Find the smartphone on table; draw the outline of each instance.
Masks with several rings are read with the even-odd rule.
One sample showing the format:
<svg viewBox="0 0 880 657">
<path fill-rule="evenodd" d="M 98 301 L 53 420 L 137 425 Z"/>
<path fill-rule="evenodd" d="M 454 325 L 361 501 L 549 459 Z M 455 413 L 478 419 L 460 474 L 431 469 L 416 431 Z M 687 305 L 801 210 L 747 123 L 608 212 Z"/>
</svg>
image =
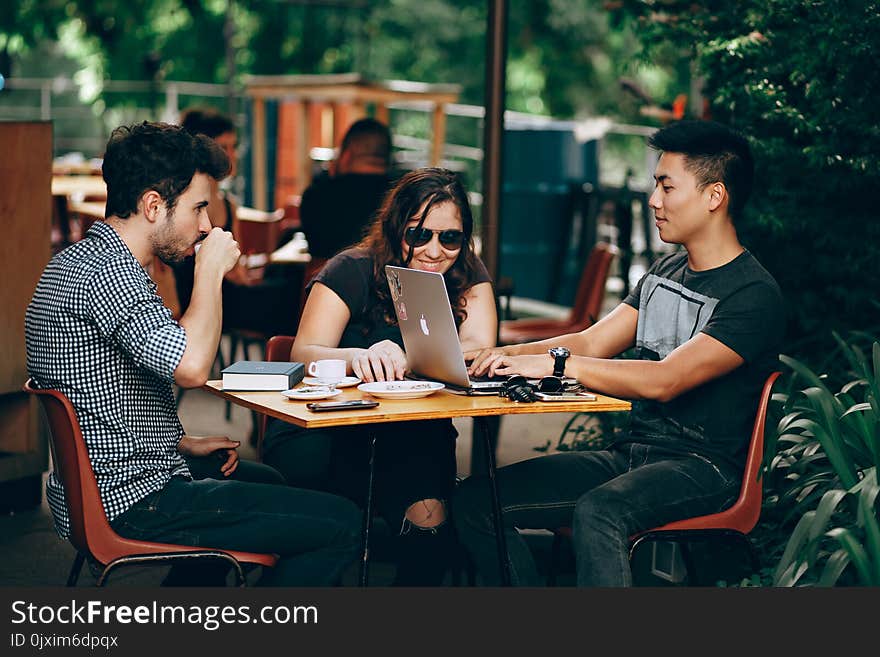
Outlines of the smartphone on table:
<svg viewBox="0 0 880 657">
<path fill-rule="evenodd" d="M 370 400 L 348 400 L 345 401 L 310 402 L 306 404 L 306 408 L 313 412 L 366 409 L 378 407 L 379 402 Z"/>
<path fill-rule="evenodd" d="M 596 395 L 585 392 L 560 392 L 552 393 L 536 392 L 534 394 L 539 401 L 552 402 L 592 401 L 596 401 Z"/>
</svg>

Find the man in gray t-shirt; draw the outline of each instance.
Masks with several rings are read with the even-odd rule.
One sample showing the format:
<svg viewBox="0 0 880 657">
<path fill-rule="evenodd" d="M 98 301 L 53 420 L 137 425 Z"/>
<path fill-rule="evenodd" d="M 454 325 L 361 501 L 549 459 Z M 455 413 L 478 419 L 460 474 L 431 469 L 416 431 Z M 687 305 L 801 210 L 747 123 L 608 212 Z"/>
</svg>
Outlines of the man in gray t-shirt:
<svg viewBox="0 0 880 657">
<path fill-rule="evenodd" d="M 754 166 L 747 140 L 723 125 L 706 121 L 683 121 L 659 130 L 648 142 L 662 153 L 655 171 L 656 187 L 649 200 L 661 239 L 685 248 L 655 263 L 626 300 L 595 325 L 581 332 L 539 342 L 468 353 L 472 373 L 574 376 L 590 390 L 634 400 L 630 432 L 606 450 L 559 453 L 514 464 L 497 472 L 512 575 L 517 585 L 540 584 L 530 551 L 514 528 L 553 528 L 571 525 L 577 564 L 577 583 L 583 586 L 626 586 L 632 583 L 628 557 L 629 536 L 676 520 L 720 511 L 730 505 L 739 492 L 746 449 L 763 381 L 774 368 L 784 330 L 783 298 L 777 284 L 738 240 L 735 226 L 750 192 Z M 488 583 L 499 573 L 487 483 L 477 476 L 464 482 L 455 501 L 455 519 L 459 534 Z M 613 358 L 632 348 L 636 351 L 633 359 Z"/>
</svg>

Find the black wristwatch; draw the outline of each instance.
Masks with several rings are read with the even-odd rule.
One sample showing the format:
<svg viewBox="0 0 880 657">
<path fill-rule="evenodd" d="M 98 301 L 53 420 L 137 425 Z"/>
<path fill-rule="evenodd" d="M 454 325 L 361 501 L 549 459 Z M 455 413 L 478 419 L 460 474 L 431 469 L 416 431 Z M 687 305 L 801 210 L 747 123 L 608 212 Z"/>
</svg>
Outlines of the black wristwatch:
<svg viewBox="0 0 880 657">
<path fill-rule="evenodd" d="M 565 364 L 567 359 L 571 354 L 569 349 L 564 347 L 556 347 L 549 349 L 549 354 L 555 359 L 554 361 L 553 376 L 559 377 L 563 377 L 564 375 Z"/>
</svg>

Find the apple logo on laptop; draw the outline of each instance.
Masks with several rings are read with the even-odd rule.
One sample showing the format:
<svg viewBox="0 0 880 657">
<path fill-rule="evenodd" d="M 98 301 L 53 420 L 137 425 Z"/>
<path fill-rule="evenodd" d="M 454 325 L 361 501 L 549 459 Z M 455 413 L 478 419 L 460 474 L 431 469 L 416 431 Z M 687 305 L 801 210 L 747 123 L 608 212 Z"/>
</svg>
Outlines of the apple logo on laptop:
<svg viewBox="0 0 880 657">
<path fill-rule="evenodd" d="M 422 314 L 420 318 L 420 326 L 423 333 L 427 336 L 429 336 L 429 330 L 426 319 L 425 318 L 423 314 Z"/>
</svg>

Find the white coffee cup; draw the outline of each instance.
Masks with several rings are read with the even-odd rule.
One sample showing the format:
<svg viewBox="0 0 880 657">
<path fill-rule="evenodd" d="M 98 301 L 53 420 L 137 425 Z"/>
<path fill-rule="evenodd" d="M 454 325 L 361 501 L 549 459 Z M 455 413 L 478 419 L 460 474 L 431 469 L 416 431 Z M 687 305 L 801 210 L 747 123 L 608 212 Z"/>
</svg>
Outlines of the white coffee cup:
<svg viewBox="0 0 880 657">
<path fill-rule="evenodd" d="M 308 374 L 314 377 L 325 380 L 340 380 L 346 377 L 346 361 L 339 359 L 325 359 L 311 362 L 308 367 Z"/>
</svg>

